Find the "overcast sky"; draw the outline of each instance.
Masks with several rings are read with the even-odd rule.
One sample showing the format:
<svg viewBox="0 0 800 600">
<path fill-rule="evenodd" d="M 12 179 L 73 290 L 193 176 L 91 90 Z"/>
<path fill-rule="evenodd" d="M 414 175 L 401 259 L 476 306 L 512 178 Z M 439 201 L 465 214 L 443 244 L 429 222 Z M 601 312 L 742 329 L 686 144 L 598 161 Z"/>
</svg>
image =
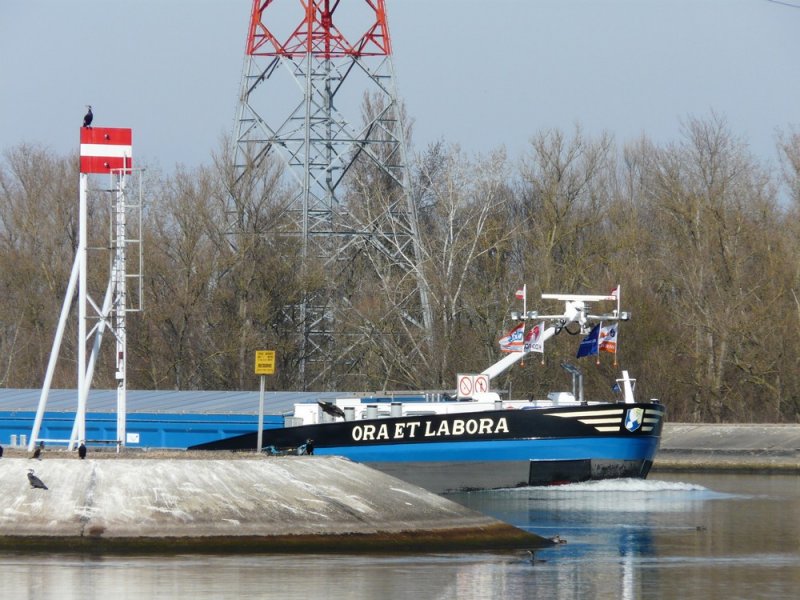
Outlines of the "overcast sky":
<svg viewBox="0 0 800 600">
<path fill-rule="evenodd" d="M 800 126 L 800 0 L 427 0 L 386 0 L 399 93 L 414 121 L 414 147 L 418 150 L 436 139 L 459 144 L 471 154 L 504 146 L 517 157 L 535 132 L 552 127 L 569 132 L 577 122 L 590 134 L 608 130 L 621 143 L 645 133 L 659 143 L 679 140 L 682 119 L 718 112 L 759 158 L 774 161 L 775 130 Z M 208 161 L 223 134 L 233 131 L 251 0 L 0 0 L 0 151 L 25 142 L 43 144 L 62 154 L 77 150 L 80 123 L 87 103 L 95 107 L 95 125 L 134 128 L 134 158 L 168 170 L 178 163 L 194 166 Z M 295 4 L 300 0 L 276 0 L 277 4 Z"/>
</svg>

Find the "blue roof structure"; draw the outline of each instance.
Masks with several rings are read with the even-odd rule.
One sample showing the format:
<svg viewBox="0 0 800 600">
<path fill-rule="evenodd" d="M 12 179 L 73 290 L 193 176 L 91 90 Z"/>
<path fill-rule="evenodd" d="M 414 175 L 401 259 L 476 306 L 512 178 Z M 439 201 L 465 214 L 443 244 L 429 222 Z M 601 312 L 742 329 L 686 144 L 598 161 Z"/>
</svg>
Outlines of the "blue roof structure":
<svg viewBox="0 0 800 600">
<path fill-rule="evenodd" d="M 226 437 L 257 431 L 260 392 L 212 391 L 164 391 L 126 390 L 127 413 L 126 418 L 127 439 L 125 445 L 132 448 L 161 448 L 180 449 Z M 25 446 L 29 439 L 41 395 L 41 389 L 0 389 L 0 445 Z M 43 440 L 49 445 L 65 445 L 71 435 L 77 404 L 77 391 L 73 389 L 54 389 L 49 392 L 41 429 L 37 441 Z M 88 447 L 115 444 L 117 390 L 91 390 L 87 402 L 86 434 Z M 264 429 L 284 426 L 284 416 L 291 414 L 295 403 L 327 400 L 348 395 L 334 392 L 266 392 L 264 398 Z"/>
<path fill-rule="evenodd" d="M 214 391 L 126 390 L 126 400 L 128 414 L 142 412 L 179 414 L 192 413 L 215 414 L 258 414 L 259 391 Z M 291 412 L 295 403 L 325 400 L 351 396 L 347 393 L 337 392 L 265 392 L 264 403 L 265 414 L 283 414 Z M 0 388 L 0 412 L 11 411 L 36 411 L 41 394 L 41 389 L 8 389 Z M 51 389 L 48 394 L 47 411 L 75 411 L 77 406 L 77 389 Z M 114 412 L 117 405 L 117 390 L 92 390 L 88 394 L 87 411 Z"/>
</svg>

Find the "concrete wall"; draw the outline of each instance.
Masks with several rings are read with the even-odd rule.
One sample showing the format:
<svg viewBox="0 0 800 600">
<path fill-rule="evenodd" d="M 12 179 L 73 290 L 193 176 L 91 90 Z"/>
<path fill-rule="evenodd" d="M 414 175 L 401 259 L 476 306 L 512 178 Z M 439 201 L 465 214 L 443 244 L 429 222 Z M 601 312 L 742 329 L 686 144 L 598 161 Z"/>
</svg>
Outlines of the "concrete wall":
<svg viewBox="0 0 800 600">
<path fill-rule="evenodd" d="M 235 458 L 228 452 L 225 458 L 215 459 L 141 457 L 137 458 L 47 458 L 41 461 L 22 458 L 1 458 L 0 468 L 0 548 L 50 551 L 69 550 L 181 552 L 186 551 L 341 551 L 361 549 L 401 550 L 405 548 L 441 549 L 492 548 L 531 548 L 550 544 L 546 540 L 466 508 L 450 500 L 346 459 L 334 457 L 261 457 Z M 26 475 L 31 467 L 49 489 L 32 488 Z"/>
<path fill-rule="evenodd" d="M 662 435 L 661 446 L 653 467 L 654 471 L 665 470 L 728 471 L 770 473 L 800 473 L 800 425 L 792 424 L 699 424 L 665 423 Z"/>
</svg>

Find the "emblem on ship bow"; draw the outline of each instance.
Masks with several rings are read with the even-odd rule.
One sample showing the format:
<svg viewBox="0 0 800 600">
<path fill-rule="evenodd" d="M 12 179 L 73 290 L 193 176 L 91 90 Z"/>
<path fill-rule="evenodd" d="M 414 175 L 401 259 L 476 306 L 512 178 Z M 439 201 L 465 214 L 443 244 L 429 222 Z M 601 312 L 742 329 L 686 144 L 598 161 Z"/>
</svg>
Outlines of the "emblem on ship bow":
<svg viewBox="0 0 800 600">
<path fill-rule="evenodd" d="M 630 409 L 626 412 L 625 425 L 626 429 L 632 432 L 636 431 L 641 427 L 643 419 L 644 413 L 644 408 L 634 408 Z"/>
</svg>

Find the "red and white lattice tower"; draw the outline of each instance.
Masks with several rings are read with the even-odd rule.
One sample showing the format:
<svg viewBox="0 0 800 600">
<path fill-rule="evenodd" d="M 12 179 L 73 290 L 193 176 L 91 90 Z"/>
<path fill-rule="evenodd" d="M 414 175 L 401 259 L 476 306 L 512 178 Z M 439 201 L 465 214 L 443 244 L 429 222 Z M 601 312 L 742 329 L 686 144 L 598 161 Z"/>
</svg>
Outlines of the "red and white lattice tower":
<svg viewBox="0 0 800 600">
<path fill-rule="evenodd" d="M 271 161 L 279 161 L 284 167 L 290 192 L 277 226 L 283 234 L 301 237 L 303 262 L 325 267 L 327 289 L 306 293 L 302 305 L 293 308 L 304 337 L 300 367 L 304 386 L 335 386 L 346 382 L 336 376 L 334 365 L 352 365 L 344 347 L 359 352 L 358 333 L 344 330 L 342 310 L 357 311 L 352 278 L 364 276 L 345 272 L 360 255 L 375 273 L 374 294 L 390 299 L 392 313 L 429 332 L 431 319 L 425 287 L 417 276 L 420 257 L 414 205 L 411 198 L 402 113 L 395 89 L 389 32 L 384 0 L 253 0 L 233 148 L 234 176 L 228 215 L 234 233 L 248 231 L 248 213 L 236 185 L 252 190 L 252 175 Z"/>
</svg>

